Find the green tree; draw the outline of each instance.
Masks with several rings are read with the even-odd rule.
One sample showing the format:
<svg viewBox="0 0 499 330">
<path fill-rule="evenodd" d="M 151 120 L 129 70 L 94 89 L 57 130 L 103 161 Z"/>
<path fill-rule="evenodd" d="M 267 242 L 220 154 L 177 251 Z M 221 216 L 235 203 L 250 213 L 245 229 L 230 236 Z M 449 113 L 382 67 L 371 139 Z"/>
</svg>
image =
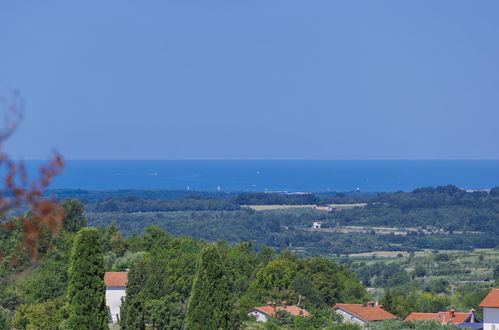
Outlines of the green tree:
<svg viewBox="0 0 499 330">
<path fill-rule="evenodd" d="M 63 225 L 65 229 L 71 232 L 76 232 L 81 229 L 87 226 L 87 220 L 84 215 L 84 208 L 83 204 L 79 201 L 75 199 L 67 199 L 62 202 L 61 205 L 63 207 L 64 211 Z"/>
<path fill-rule="evenodd" d="M 427 275 L 427 271 L 425 267 L 426 266 L 420 265 L 422 264 L 418 264 L 414 267 L 413 276 L 416 277 L 423 277 Z"/>
<path fill-rule="evenodd" d="M 25 305 L 21 305 L 17 311 L 12 322 L 15 327 L 21 329 L 57 329 L 62 320 L 62 314 L 60 310 L 60 306 L 63 302 L 63 297 L 60 297 L 54 300 L 48 300 L 39 304 Z"/>
<path fill-rule="evenodd" d="M 136 330 L 145 329 L 144 311 L 144 307 L 142 302 L 141 291 L 147 279 L 146 263 L 142 260 L 139 260 L 134 263 L 128 274 L 128 280 L 126 292 L 126 299 L 122 302 L 121 309 L 121 315 L 120 326 L 122 330 L 131 329 Z"/>
<path fill-rule="evenodd" d="M 4 308 L 0 306 L 0 330 L 6 330 L 10 329 L 10 325 L 11 313 L 9 310 Z"/>
<path fill-rule="evenodd" d="M 150 300 L 146 302 L 144 307 L 148 326 L 154 329 L 181 329 L 183 321 L 183 309 L 184 305 L 180 302 L 178 295 L 170 295 L 163 298 Z"/>
<path fill-rule="evenodd" d="M 234 307 L 230 295 L 229 280 L 227 272 L 227 266 L 225 263 L 225 258 L 222 254 L 221 248 L 215 245 L 208 245 L 201 253 L 196 266 L 196 273 L 187 309 L 186 328 L 191 330 L 202 329 L 229 329 L 233 327 L 233 319 L 231 316 Z"/>
<path fill-rule="evenodd" d="M 123 239 L 115 220 L 113 220 L 110 226 L 107 227 L 103 234 L 103 239 L 105 252 L 110 251 L 114 252 L 118 257 L 123 256 L 127 249 L 126 243 Z"/>
<path fill-rule="evenodd" d="M 493 279 L 497 282 L 499 282 L 499 265 L 496 265 L 493 272 Z"/>
<path fill-rule="evenodd" d="M 90 228 L 84 228 L 77 233 L 74 243 L 71 256 L 71 262 L 68 274 L 68 294 L 67 310 L 69 317 L 65 325 L 71 329 L 107 329 L 108 319 L 105 302 L 105 287 L 103 279 L 104 271 L 103 255 L 100 234 L 96 229 Z"/>
<path fill-rule="evenodd" d="M 395 312 L 394 307 L 394 298 L 392 293 L 390 292 L 392 291 L 386 291 L 386 292 L 383 297 L 380 301 L 380 303 L 384 308 L 386 310 L 393 313 Z"/>
</svg>

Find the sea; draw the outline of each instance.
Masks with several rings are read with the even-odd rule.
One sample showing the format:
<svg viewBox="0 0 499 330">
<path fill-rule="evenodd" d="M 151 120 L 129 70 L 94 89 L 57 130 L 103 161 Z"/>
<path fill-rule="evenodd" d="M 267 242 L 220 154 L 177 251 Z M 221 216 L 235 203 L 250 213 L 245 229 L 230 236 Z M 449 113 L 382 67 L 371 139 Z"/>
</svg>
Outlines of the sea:
<svg viewBox="0 0 499 330">
<path fill-rule="evenodd" d="M 499 186 L 499 160 L 111 160 L 68 160 L 61 174 L 55 178 L 49 188 L 54 189 L 115 190 L 129 189 L 158 190 L 226 191 L 231 192 L 272 192 L 347 192 L 351 191 L 376 192 L 410 191 L 416 188 L 452 184 L 465 189 L 478 190 Z M 26 161 L 25 163 L 32 178 L 43 161 Z"/>
</svg>

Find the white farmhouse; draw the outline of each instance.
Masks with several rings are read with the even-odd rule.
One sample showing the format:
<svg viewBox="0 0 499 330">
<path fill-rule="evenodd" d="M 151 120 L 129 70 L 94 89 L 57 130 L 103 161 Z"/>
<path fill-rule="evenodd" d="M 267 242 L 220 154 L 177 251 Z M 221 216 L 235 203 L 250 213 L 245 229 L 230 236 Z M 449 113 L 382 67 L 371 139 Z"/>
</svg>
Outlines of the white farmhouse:
<svg viewBox="0 0 499 330">
<path fill-rule="evenodd" d="M 276 316 L 278 311 L 284 311 L 289 313 L 294 316 L 310 316 L 310 313 L 303 309 L 297 306 L 292 305 L 288 307 L 287 302 L 283 301 L 281 306 L 277 306 L 275 302 L 267 302 L 267 306 L 255 307 L 248 312 L 248 315 L 256 316 L 256 321 L 261 322 L 266 322 L 270 316 Z"/>
<path fill-rule="evenodd" d="M 322 224 L 322 222 L 313 222 L 312 229 L 320 229 Z"/>
<path fill-rule="evenodd" d="M 492 289 L 489 293 L 480 304 L 479 307 L 483 307 L 483 330 L 499 330 L 499 289 Z"/>
<path fill-rule="evenodd" d="M 105 272 L 104 278 L 104 282 L 106 287 L 106 303 L 110 315 L 111 323 L 117 323 L 120 319 L 120 310 L 122 299 L 126 293 L 126 287 L 128 279 L 128 272 Z"/>
</svg>

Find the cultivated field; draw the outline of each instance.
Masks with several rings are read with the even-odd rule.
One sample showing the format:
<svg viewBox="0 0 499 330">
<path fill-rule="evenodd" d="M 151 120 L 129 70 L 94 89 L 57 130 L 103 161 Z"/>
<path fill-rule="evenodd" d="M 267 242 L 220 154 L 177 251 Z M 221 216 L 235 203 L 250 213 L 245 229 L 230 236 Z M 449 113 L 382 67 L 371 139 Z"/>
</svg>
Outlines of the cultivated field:
<svg viewBox="0 0 499 330">
<path fill-rule="evenodd" d="M 299 208 L 314 208 L 317 206 L 312 204 L 311 204 L 308 204 L 304 205 L 244 205 L 243 207 L 249 208 L 257 211 L 276 210 L 288 209 Z M 362 203 L 357 203 L 355 204 L 329 204 L 328 206 L 332 207 L 335 210 L 340 210 L 353 208 L 358 207 L 364 207 L 368 204 Z"/>
<path fill-rule="evenodd" d="M 242 207 L 244 207 L 252 209 L 257 211 L 276 210 L 286 209 L 299 208 L 313 208 L 316 206 L 314 205 L 246 205 Z"/>
</svg>

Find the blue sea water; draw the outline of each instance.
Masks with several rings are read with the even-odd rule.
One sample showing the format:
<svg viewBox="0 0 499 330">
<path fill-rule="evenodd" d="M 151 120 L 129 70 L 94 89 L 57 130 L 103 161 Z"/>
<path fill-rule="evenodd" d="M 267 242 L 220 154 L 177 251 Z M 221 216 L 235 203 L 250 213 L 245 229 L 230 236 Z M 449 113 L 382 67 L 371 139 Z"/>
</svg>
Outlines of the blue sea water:
<svg viewBox="0 0 499 330">
<path fill-rule="evenodd" d="M 499 160 L 462 161 L 432 160 L 335 161 L 325 160 L 200 160 L 136 161 L 67 161 L 64 171 L 51 184 L 50 189 L 73 188 L 92 190 L 143 189 L 179 190 L 236 191 L 282 191 L 299 192 L 352 191 L 358 189 L 365 192 L 394 191 L 402 190 L 407 191 L 420 187 L 451 184 L 468 189 L 483 189 L 499 186 Z M 37 161 L 26 161 L 27 168 L 32 174 L 42 162 Z"/>
</svg>

